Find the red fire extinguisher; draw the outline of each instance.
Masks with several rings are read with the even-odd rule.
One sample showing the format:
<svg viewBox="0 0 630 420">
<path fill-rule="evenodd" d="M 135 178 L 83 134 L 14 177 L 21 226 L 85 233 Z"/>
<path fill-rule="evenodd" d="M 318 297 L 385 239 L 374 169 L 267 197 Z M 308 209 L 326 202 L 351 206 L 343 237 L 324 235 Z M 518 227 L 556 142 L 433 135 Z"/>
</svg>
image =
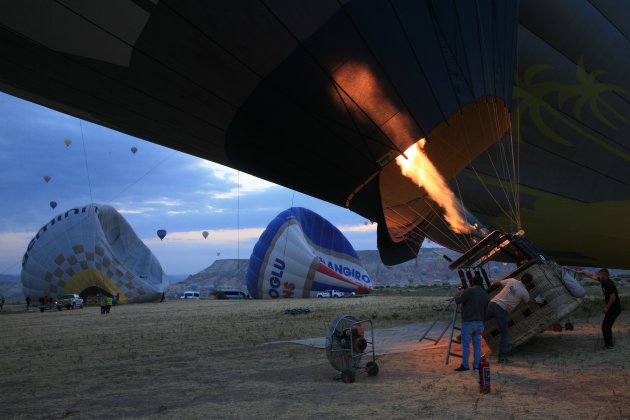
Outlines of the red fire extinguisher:
<svg viewBox="0 0 630 420">
<path fill-rule="evenodd" d="M 485 355 L 482 355 L 479 365 L 479 392 L 485 394 L 490 393 L 491 389 L 490 370 L 490 365 Z"/>
</svg>

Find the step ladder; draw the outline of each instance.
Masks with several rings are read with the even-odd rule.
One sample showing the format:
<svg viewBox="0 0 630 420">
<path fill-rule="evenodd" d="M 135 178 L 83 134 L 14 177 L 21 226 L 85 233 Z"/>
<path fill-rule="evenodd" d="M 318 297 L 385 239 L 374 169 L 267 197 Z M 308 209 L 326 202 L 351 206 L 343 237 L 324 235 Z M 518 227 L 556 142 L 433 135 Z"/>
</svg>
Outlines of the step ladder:
<svg viewBox="0 0 630 420">
<path fill-rule="evenodd" d="M 452 352 L 452 347 L 453 343 L 457 344 L 461 344 L 461 325 L 457 326 L 457 321 L 459 310 L 459 306 L 455 301 L 455 296 L 448 301 L 448 302 L 441 310 L 434 320 L 430 327 L 427 329 L 419 340 L 420 343 L 424 340 L 433 341 L 435 346 L 440 342 L 446 332 L 450 328 L 449 340 L 445 362 L 448 366 L 450 356 L 462 358 L 461 354 Z M 442 331 L 438 337 L 436 338 L 429 337 L 428 335 L 437 323 L 437 322 L 441 320 L 451 307 L 453 307 L 452 314 L 450 321 Z M 459 331 L 460 333 L 457 337 L 454 337 L 455 331 Z"/>
</svg>

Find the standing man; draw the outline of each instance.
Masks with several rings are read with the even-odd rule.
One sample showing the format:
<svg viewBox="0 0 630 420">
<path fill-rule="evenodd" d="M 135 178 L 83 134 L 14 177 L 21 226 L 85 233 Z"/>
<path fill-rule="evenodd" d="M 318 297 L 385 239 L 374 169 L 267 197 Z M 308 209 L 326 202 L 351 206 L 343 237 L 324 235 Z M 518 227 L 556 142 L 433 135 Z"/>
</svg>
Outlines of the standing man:
<svg viewBox="0 0 630 420">
<path fill-rule="evenodd" d="M 603 312 L 605 315 L 602 324 L 602 331 L 606 349 L 610 350 L 614 350 L 614 344 L 612 332 L 612 327 L 616 319 L 619 315 L 621 311 L 621 306 L 617 289 L 613 281 L 610 279 L 609 272 L 605 267 L 597 272 L 595 275 L 584 271 L 578 270 L 577 273 L 584 275 L 596 281 L 599 281 L 604 295 L 605 301 Z"/>
<path fill-rule="evenodd" d="M 5 299 L 3 295 L 0 300 L 0 310 L 4 311 L 3 310 L 3 306 L 5 302 Z"/>
<path fill-rule="evenodd" d="M 30 296 L 27 296 L 26 299 L 26 307 L 27 311 L 29 310 L 30 306 L 31 300 Z"/>
<path fill-rule="evenodd" d="M 498 360 L 499 363 L 509 363 L 507 356 L 509 344 L 508 319 L 509 313 L 518 306 L 520 302 L 526 303 L 530 301 L 529 293 L 526 287 L 533 279 L 532 274 L 526 273 L 520 279 L 510 278 L 493 282 L 491 286 L 498 286 L 502 288 L 491 300 L 488 306 L 485 320 L 496 318 L 500 333 L 500 348 Z"/>
<path fill-rule="evenodd" d="M 106 299 L 104 293 L 100 293 L 99 295 L 100 297 L 99 301 L 101 314 L 105 314 L 106 312 L 106 304 L 107 306 Z"/>
<path fill-rule="evenodd" d="M 481 343 L 481 339 L 484 329 L 484 319 L 489 299 L 487 292 L 483 288 L 483 278 L 476 274 L 472 280 L 472 287 L 468 288 L 463 291 L 459 288 L 455 301 L 458 305 L 461 305 L 462 321 L 461 335 L 462 351 L 462 361 L 461 366 L 453 370 L 460 372 L 469 370 L 470 343 L 472 338 L 474 350 L 474 354 L 473 369 L 478 369 L 482 350 Z"/>
</svg>

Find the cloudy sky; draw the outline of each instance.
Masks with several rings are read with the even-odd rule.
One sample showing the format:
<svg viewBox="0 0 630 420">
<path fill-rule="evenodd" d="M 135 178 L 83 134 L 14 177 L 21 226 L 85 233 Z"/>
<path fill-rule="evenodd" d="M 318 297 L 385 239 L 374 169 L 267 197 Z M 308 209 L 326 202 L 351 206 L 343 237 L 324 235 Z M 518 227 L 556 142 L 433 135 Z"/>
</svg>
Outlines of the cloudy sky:
<svg viewBox="0 0 630 420">
<path fill-rule="evenodd" d="M 249 258 L 254 244 L 268 223 L 280 212 L 292 206 L 306 207 L 322 215 L 342 231 L 357 250 L 376 249 L 376 225 L 365 225 L 365 219 L 348 210 L 220 165 L 148 142 L 0 93 L 0 274 L 20 273 L 22 256 L 28 243 L 35 233 L 55 215 L 70 208 L 93 202 L 111 205 L 123 214 L 132 227 L 158 258 L 167 274 L 193 274 L 207 267 L 217 258 Z M 156 235 L 157 229 L 166 229 L 169 235 L 161 242 Z M 52 200 L 59 203 L 54 211 L 49 204 Z M 201 233 L 204 229 L 210 233 L 205 241 Z M 71 139 L 70 147 L 64 144 L 64 139 Z M 138 148 L 135 156 L 131 151 L 132 146 Z M 45 175 L 52 177 L 48 183 L 44 180 Z"/>
</svg>

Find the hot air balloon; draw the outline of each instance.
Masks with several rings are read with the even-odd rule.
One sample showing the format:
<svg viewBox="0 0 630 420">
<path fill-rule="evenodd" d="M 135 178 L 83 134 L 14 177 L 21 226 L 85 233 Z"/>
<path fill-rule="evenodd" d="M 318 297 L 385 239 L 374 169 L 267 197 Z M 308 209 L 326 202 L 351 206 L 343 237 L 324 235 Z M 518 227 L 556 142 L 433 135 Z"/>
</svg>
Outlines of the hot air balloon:
<svg viewBox="0 0 630 420">
<path fill-rule="evenodd" d="M 49 204 L 52 209 L 55 209 L 57 206 L 57 202 L 55 201 L 51 201 Z"/>
<path fill-rule="evenodd" d="M 131 152 L 135 155 L 138 150 L 136 147 L 132 147 L 131 150 Z"/>
<path fill-rule="evenodd" d="M 71 139 L 67 138 L 64 141 L 64 145 L 65 143 L 66 147 L 69 147 L 71 145 L 72 141 Z"/>
<path fill-rule="evenodd" d="M 113 208 L 106 205 L 90 204 L 83 207 L 74 208 L 59 214 L 40 229 L 27 246 L 22 263 L 21 280 L 25 296 L 49 296 L 58 297 L 64 294 L 79 294 L 84 297 L 104 293 L 111 295 L 118 295 L 120 303 L 156 301 L 160 299 L 165 283 L 165 277 L 159 262 L 144 243 L 140 240 L 126 220 Z"/>
<path fill-rule="evenodd" d="M 253 298 L 305 298 L 317 296 L 318 292 L 332 289 L 344 292 L 368 293 L 372 288 L 371 280 L 354 249 L 340 231 L 329 222 L 311 210 L 299 207 L 292 207 L 282 212 L 272 220 L 256 244 L 250 258 L 247 274 L 247 289 Z"/>
<path fill-rule="evenodd" d="M 209 233 L 208 231 L 204 231 L 203 230 L 202 235 L 204 238 L 205 240 L 208 237 Z"/>
<path fill-rule="evenodd" d="M 157 229 L 157 235 L 160 239 L 161 241 L 167 235 L 167 231 L 163 229 L 159 229 L 158 231 Z"/>
<path fill-rule="evenodd" d="M 464 221 L 475 220 L 481 226 L 509 231 L 524 229 L 531 240 L 562 264 L 630 268 L 626 252 L 630 238 L 618 233 L 630 231 L 630 172 L 625 169 L 629 160 L 630 112 L 625 98 L 630 89 L 630 61 L 618 58 L 628 42 L 620 33 L 627 11 L 624 3 L 581 0 L 547 3 L 531 0 L 496 2 L 383 1 L 300 2 L 298 14 L 292 2 L 234 4 L 209 12 L 205 1 L 156 3 L 146 24 L 128 19 L 135 32 L 116 25 L 117 16 L 102 16 L 100 25 L 84 25 L 100 12 L 96 5 L 69 6 L 52 0 L 36 2 L 5 2 L 0 5 L 0 47 L 8 65 L 2 66 L 2 91 L 60 110 L 80 110 L 85 119 L 249 173 L 346 208 L 377 224 L 378 245 L 382 260 L 392 265 L 414 258 L 425 237 L 463 252 L 473 244 L 469 234 L 454 234 L 445 219 L 446 210 L 423 189 L 403 176 L 394 160 L 424 137 L 424 151 L 463 208 Z M 65 15 L 64 25 L 42 18 L 37 25 L 23 25 L 23 16 L 44 16 Z M 112 37 L 126 40 L 117 54 L 96 39 Z M 139 59 L 136 43 L 153 46 L 149 60 Z M 59 74 L 72 74 L 74 90 L 67 90 Z M 302 140 L 317 144 L 316 150 L 300 148 Z M 74 37 L 64 37 L 69 27 Z"/>
<path fill-rule="evenodd" d="M 46 175 L 46 176 L 43 177 L 43 178 L 47 184 L 51 179 L 51 176 Z"/>
<path fill-rule="evenodd" d="M 217 252 L 216 256 L 217 254 L 217 257 L 220 256 L 220 252 Z"/>
</svg>

